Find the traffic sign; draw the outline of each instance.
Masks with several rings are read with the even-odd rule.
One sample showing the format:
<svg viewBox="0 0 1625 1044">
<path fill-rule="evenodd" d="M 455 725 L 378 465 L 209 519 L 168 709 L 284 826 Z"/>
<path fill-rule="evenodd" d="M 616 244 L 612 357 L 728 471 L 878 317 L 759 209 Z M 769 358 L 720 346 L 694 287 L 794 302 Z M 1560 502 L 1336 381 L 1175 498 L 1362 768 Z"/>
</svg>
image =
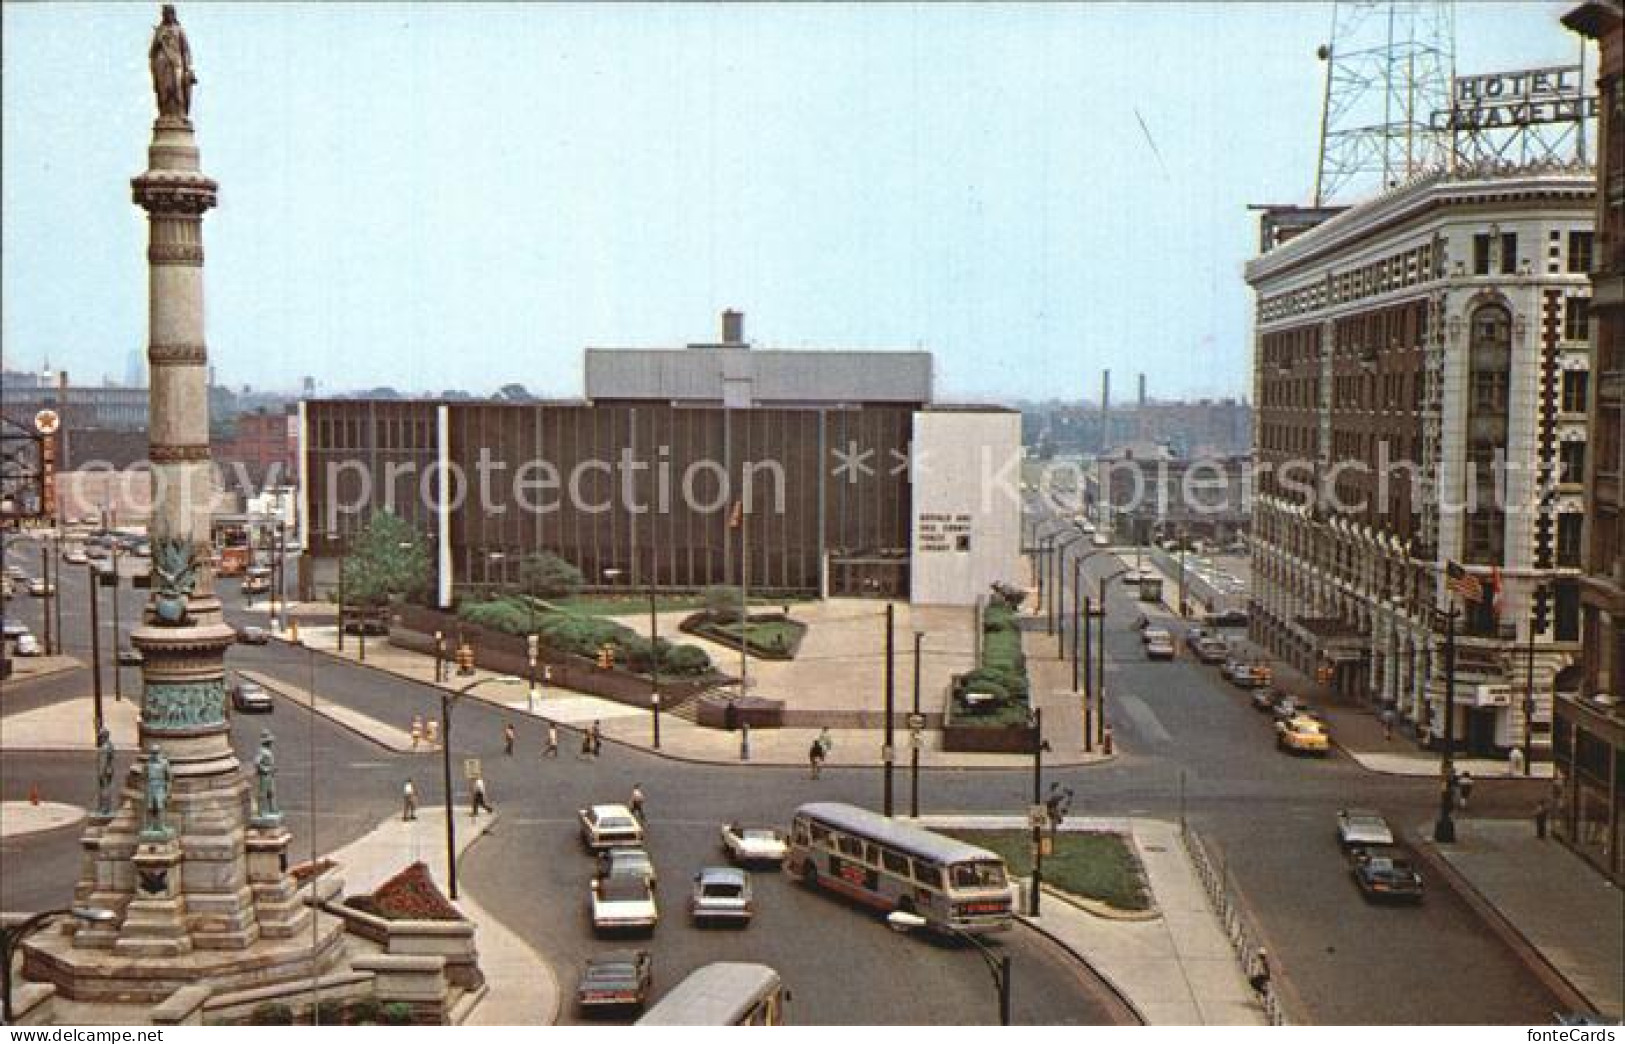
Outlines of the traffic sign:
<svg viewBox="0 0 1625 1044">
<path fill-rule="evenodd" d="M 60 418 L 56 411 L 49 409 L 41 409 L 36 414 L 34 419 L 36 430 L 42 435 L 53 435 L 60 426 Z"/>
<path fill-rule="evenodd" d="M 471 781 L 482 776 L 481 763 L 480 759 L 476 758 L 465 758 L 463 764 L 463 768 L 465 780 Z"/>
<path fill-rule="evenodd" d="M 924 715 L 919 713 L 910 713 L 907 719 L 908 728 L 917 731 L 924 729 L 926 725 L 926 719 Z"/>
<path fill-rule="evenodd" d="M 1050 821 L 1047 807 L 1043 804 L 1029 805 L 1027 814 L 1029 826 L 1036 830 L 1047 828 Z"/>
</svg>

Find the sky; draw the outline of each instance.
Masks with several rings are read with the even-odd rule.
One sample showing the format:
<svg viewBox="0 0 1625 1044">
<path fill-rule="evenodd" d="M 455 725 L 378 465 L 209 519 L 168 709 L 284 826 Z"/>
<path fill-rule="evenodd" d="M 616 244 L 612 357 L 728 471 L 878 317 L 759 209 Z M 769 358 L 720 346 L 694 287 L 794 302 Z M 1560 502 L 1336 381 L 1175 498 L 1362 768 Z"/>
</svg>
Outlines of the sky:
<svg viewBox="0 0 1625 1044">
<path fill-rule="evenodd" d="M 583 347 L 668 347 L 715 339 L 722 309 L 743 310 L 748 340 L 767 348 L 921 348 L 934 352 L 939 398 L 984 401 L 1095 397 L 1106 366 L 1121 397 L 1144 371 L 1154 398 L 1245 395 L 1251 383 L 1251 295 L 1240 274 L 1258 236 L 1249 202 L 1308 202 L 1314 179 L 1324 66 L 1314 56 L 1331 29 L 1331 3 L 1165 4 L 236 4 L 178 3 L 200 81 L 191 106 L 205 172 L 220 183 L 219 206 L 205 218 L 208 349 L 221 384 L 291 390 L 308 374 L 322 393 L 389 385 L 408 393 L 461 387 L 482 394 L 516 381 L 540 396 L 580 396 Z M 146 54 L 159 4 L 4 4 L 0 344 L 6 365 L 34 371 L 47 359 L 80 384 L 122 379 L 146 340 L 145 215 L 131 203 L 129 179 L 143 170 L 154 107 Z M 1557 20 L 1570 3 L 1456 4 L 1456 70 L 1465 73 L 1573 63 L 1579 43 Z"/>
</svg>

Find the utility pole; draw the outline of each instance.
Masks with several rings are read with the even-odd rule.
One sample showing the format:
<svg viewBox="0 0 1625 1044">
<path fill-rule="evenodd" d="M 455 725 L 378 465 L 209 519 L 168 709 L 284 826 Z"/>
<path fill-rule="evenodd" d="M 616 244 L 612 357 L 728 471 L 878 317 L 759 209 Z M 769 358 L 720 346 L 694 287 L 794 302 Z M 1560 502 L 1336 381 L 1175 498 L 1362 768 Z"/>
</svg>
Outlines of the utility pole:
<svg viewBox="0 0 1625 1044">
<path fill-rule="evenodd" d="M 652 578 L 648 590 L 651 651 L 651 694 L 650 698 L 652 718 L 652 746 L 657 751 L 661 749 L 660 713 L 661 697 L 659 688 L 660 682 L 660 658 L 657 611 L 657 599 Z M 531 665 L 533 690 L 534 688 L 534 657 Z"/>
<path fill-rule="evenodd" d="M 1524 775 L 1532 775 L 1532 722 L 1535 704 L 1534 697 L 1535 617 L 1532 605 L 1528 623 L 1526 691 L 1523 708 L 1524 719 L 1523 744 Z"/>
<path fill-rule="evenodd" d="M 1073 622 L 1072 643 L 1073 691 L 1077 692 L 1079 688 L 1079 670 L 1080 631 L 1085 619 L 1082 609 L 1082 556 L 1074 559 L 1072 600 L 1073 604 Z"/>
<path fill-rule="evenodd" d="M 112 552 L 112 603 L 114 672 L 113 676 L 115 697 L 115 701 L 122 701 L 121 665 L 118 658 L 122 646 L 119 601 L 119 552 L 118 545 L 115 541 Z"/>
<path fill-rule="evenodd" d="M 1440 808 L 1434 831 L 1434 842 L 1439 843 L 1453 843 L 1456 839 L 1456 831 L 1452 816 L 1455 789 L 1453 759 L 1454 738 L 1455 652 L 1455 630 L 1459 611 L 1453 603 L 1446 616 L 1445 659 L 1445 718 L 1440 770 Z"/>
<path fill-rule="evenodd" d="M 1086 595 L 1084 601 L 1082 681 L 1080 686 L 1077 675 L 1077 664 L 1075 659 L 1074 670 L 1074 688 L 1081 690 L 1083 702 L 1084 722 L 1084 743 L 1086 752 L 1093 753 L 1093 719 L 1091 683 L 1092 661 L 1092 644 L 1090 636 L 1093 615 L 1091 601 Z"/>
<path fill-rule="evenodd" d="M 1033 763 L 1031 808 L 1036 809 L 1043 807 L 1042 794 L 1042 754 L 1046 746 L 1043 739 L 1042 708 L 1033 707 Z M 1040 912 L 1040 896 L 1042 884 L 1043 828 L 1034 816 L 1032 823 L 1032 848 L 1033 868 L 1028 916 L 1038 916 Z"/>
<path fill-rule="evenodd" d="M 53 639 L 51 605 L 49 600 L 55 593 L 51 580 L 50 564 L 51 552 L 51 541 L 42 541 L 40 545 L 41 559 L 41 579 L 45 586 L 47 600 L 44 606 L 43 619 L 44 645 L 46 654 L 51 655 L 61 651 L 53 645 Z"/>
<path fill-rule="evenodd" d="M 894 683 L 894 628 L 895 604 L 887 601 L 885 617 L 885 655 L 884 678 L 885 713 L 883 756 L 883 814 L 889 817 L 893 815 L 894 807 L 893 801 L 894 735 L 895 688 Z"/>
<path fill-rule="evenodd" d="M 920 731 L 916 726 L 921 719 L 921 677 L 923 632 L 914 631 L 911 736 L 910 793 L 910 816 L 917 819 L 920 814 L 919 793 L 920 749 Z"/>
</svg>

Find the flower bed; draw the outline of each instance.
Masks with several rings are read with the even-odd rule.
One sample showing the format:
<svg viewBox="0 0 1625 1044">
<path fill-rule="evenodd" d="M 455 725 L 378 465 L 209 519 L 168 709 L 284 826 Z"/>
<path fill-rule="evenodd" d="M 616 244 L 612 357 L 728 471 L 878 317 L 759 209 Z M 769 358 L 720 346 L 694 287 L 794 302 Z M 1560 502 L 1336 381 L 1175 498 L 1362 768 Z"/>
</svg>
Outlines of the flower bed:
<svg viewBox="0 0 1625 1044">
<path fill-rule="evenodd" d="M 364 913 L 387 920 L 462 921 L 464 916 L 442 895 L 424 863 L 419 860 L 381 885 L 369 895 L 352 896 L 345 899 L 345 905 Z"/>
</svg>

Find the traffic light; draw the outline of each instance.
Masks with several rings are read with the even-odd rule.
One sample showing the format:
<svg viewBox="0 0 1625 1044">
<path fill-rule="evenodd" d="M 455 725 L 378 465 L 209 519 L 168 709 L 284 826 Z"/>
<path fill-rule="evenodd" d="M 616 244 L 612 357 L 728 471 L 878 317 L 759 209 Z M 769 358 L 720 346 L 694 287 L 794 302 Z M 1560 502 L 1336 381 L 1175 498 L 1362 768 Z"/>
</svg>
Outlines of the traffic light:
<svg viewBox="0 0 1625 1044">
<path fill-rule="evenodd" d="M 609 644 L 605 644 L 600 646 L 598 653 L 597 666 L 601 669 L 607 670 L 613 667 L 614 659 L 613 646 Z"/>
<path fill-rule="evenodd" d="M 1333 668 L 1329 665 L 1323 664 L 1317 667 L 1316 675 L 1316 679 L 1319 684 L 1326 685 L 1331 684 L 1334 675 Z"/>
<path fill-rule="evenodd" d="M 460 675 L 469 675 L 474 673 L 474 653 L 472 647 L 465 642 L 456 649 L 456 661 L 458 669 Z"/>
</svg>

